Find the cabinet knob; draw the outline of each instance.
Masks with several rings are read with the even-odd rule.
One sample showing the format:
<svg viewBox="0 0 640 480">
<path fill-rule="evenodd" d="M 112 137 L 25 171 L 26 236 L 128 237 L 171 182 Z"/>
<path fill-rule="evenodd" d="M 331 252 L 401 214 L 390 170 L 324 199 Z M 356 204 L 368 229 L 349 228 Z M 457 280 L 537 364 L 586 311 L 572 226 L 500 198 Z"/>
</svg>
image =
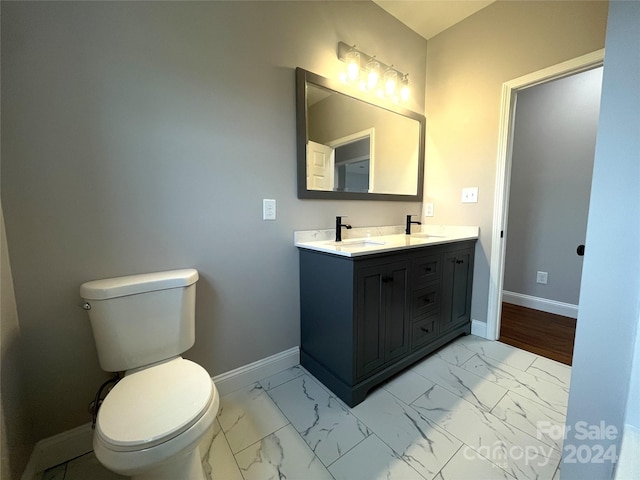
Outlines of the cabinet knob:
<svg viewBox="0 0 640 480">
<path fill-rule="evenodd" d="M 457 264 L 463 264 L 464 262 L 464 260 L 456 259 L 455 262 Z"/>
<path fill-rule="evenodd" d="M 425 327 L 422 327 L 420 328 L 422 332 L 427 333 L 429 333 L 429 329 Z"/>
<path fill-rule="evenodd" d="M 432 270 L 432 268 L 430 267 L 425 267 L 425 271 L 428 273 L 430 273 Z"/>
</svg>

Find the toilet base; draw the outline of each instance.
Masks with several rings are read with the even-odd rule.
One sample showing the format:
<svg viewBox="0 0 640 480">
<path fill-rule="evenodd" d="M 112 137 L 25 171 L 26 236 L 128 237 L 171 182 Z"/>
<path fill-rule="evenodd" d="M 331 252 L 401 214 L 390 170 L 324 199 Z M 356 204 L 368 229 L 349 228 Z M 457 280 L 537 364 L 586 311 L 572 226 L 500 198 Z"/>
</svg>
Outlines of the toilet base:
<svg viewBox="0 0 640 480">
<path fill-rule="evenodd" d="M 130 480 L 174 480 L 178 479 L 183 480 L 206 480 L 199 448 L 196 448 L 186 455 L 177 458 L 173 458 L 171 462 L 166 462 L 151 470 L 144 472 L 143 474 L 132 476 Z"/>
</svg>

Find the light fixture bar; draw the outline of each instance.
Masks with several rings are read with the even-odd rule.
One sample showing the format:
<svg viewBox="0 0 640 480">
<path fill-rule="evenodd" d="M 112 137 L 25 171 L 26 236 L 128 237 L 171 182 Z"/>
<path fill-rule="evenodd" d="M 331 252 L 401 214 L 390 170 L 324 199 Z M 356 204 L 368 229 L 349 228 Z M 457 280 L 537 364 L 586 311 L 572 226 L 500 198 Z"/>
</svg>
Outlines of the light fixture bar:
<svg viewBox="0 0 640 480">
<path fill-rule="evenodd" d="M 398 70 L 391 65 L 388 65 L 382 62 L 377 58 L 369 55 L 364 52 L 355 48 L 355 45 L 351 46 L 341 41 L 338 44 L 338 57 L 342 62 L 347 62 L 347 54 L 354 51 L 360 53 L 360 65 L 364 68 L 369 62 L 374 61 L 379 63 L 380 67 L 380 71 L 384 74 L 385 71 L 391 70 L 396 72 L 399 80 L 404 78 L 407 76 L 404 73 Z"/>
</svg>

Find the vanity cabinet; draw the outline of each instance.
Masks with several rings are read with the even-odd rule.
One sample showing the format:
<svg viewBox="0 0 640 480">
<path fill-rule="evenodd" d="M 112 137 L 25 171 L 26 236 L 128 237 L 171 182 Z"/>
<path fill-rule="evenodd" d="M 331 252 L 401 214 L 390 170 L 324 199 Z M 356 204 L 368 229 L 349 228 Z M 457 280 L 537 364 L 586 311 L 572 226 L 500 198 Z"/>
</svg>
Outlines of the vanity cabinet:
<svg viewBox="0 0 640 480">
<path fill-rule="evenodd" d="M 475 240 L 349 257 L 300 248 L 301 339 L 301 364 L 351 407 L 365 399 L 369 390 L 411 364 L 429 354 L 460 335 L 470 333 L 470 308 Z"/>
</svg>

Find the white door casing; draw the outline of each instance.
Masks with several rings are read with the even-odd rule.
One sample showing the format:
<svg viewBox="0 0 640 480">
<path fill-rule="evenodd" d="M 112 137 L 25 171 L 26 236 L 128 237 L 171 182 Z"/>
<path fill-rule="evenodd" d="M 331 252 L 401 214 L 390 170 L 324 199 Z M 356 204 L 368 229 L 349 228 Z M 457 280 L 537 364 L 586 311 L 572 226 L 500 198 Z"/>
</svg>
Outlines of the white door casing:
<svg viewBox="0 0 640 480">
<path fill-rule="evenodd" d="M 509 199 L 513 140 L 513 126 L 515 114 L 517 91 L 526 88 L 591 69 L 603 65 L 605 49 L 601 49 L 596 51 L 509 81 L 503 84 L 497 158 L 496 183 L 494 194 L 494 205 L 489 287 L 486 337 L 491 340 L 498 340 L 500 331 L 500 317 L 504 276 L 506 225 L 508 214 L 508 197 Z"/>
<path fill-rule="evenodd" d="M 369 186 L 368 190 L 370 194 L 375 192 L 374 180 L 375 166 L 375 128 L 373 127 L 365 130 L 329 141 L 327 145 L 336 148 L 362 139 L 369 138 L 370 151 L 369 152 Z"/>
</svg>

